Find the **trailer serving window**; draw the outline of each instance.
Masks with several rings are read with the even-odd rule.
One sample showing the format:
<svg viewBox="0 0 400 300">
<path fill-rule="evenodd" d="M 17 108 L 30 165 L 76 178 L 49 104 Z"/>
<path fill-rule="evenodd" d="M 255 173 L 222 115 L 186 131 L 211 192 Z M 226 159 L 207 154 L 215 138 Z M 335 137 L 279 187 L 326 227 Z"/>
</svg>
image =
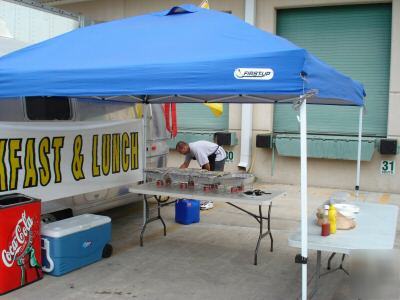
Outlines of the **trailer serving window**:
<svg viewBox="0 0 400 300">
<path fill-rule="evenodd" d="M 26 110 L 26 114 L 29 120 L 45 121 L 48 120 L 72 120 L 72 113 L 70 99 L 67 97 L 52 97 L 35 96 L 31 97 L 25 97 Z"/>
</svg>

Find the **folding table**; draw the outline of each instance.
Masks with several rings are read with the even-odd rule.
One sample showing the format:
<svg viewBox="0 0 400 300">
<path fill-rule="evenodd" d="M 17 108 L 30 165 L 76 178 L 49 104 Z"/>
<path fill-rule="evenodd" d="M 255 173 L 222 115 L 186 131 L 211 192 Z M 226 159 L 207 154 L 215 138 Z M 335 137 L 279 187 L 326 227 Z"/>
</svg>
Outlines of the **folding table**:
<svg viewBox="0 0 400 300">
<path fill-rule="evenodd" d="M 398 206 L 372 203 L 368 203 L 357 201 L 352 201 L 351 204 L 360 207 L 360 211 L 356 216 L 356 228 L 349 230 L 337 230 L 337 232 L 326 237 L 321 236 L 321 227 L 316 224 L 316 219 L 315 215 L 308 218 L 308 248 L 312 250 L 317 250 L 317 264 L 315 276 L 315 285 L 311 297 L 315 294 L 318 288 L 318 282 L 321 275 L 321 252 L 323 251 L 343 254 L 342 258 L 342 262 L 339 268 L 344 270 L 342 266 L 344 255 L 348 255 L 355 250 L 384 250 L 393 249 L 396 233 L 398 210 Z M 301 235 L 300 230 L 288 237 L 288 242 L 291 247 L 301 248 Z"/>
<path fill-rule="evenodd" d="M 147 224 L 160 219 L 164 229 L 164 235 L 166 235 L 166 225 L 161 215 L 161 208 L 174 202 L 175 201 L 162 200 L 161 197 L 164 196 L 175 198 L 180 198 L 201 200 L 219 202 L 224 202 L 244 212 L 254 218 L 259 224 L 259 234 L 254 255 L 254 264 L 257 265 L 258 250 L 262 239 L 269 235 L 270 239 L 270 251 L 273 252 L 273 239 L 270 226 L 271 220 L 271 214 L 272 200 L 284 195 L 285 193 L 281 191 L 267 191 L 266 193 L 259 196 L 251 196 L 240 193 L 233 193 L 222 191 L 205 192 L 196 188 L 197 189 L 188 189 L 182 190 L 175 186 L 169 187 L 159 187 L 151 183 L 147 183 L 139 185 L 135 185 L 128 190 L 132 193 L 143 194 L 145 207 L 145 218 L 140 237 L 140 245 L 143 246 L 143 237 Z M 148 196 L 154 196 L 157 202 L 157 216 L 152 218 L 149 217 L 149 213 Z M 251 212 L 239 206 L 240 205 L 251 205 L 258 206 L 258 213 Z M 262 206 L 268 206 L 267 216 L 263 216 Z M 267 229 L 268 230 L 264 231 L 264 221 L 266 221 Z"/>
</svg>

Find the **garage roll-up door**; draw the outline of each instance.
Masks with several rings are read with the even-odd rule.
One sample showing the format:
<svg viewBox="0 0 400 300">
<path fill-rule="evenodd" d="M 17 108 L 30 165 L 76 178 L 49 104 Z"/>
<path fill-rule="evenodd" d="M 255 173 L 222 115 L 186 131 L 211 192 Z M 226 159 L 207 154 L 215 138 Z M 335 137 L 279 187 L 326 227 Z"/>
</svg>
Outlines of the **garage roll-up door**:
<svg viewBox="0 0 400 300">
<path fill-rule="evenodd" d="M 206 106 L 202 104 L 177 104 L 178 126 L 179 130 L 206 131 L 213 131 L 224 130 L 228 128 L 229 116 L 229 108 L 228 104 L 224 104 L 224 109 L 223 114 L 219 117 L 214 116 L 210 109 Z"/>
<path fill-rule="evenodd" d="M 324 61 L 351 77 L 364 83 L 367 94 L 366 103 L 367 113 L 364 120 L 364 135 L 384 137 L 387 132 L 388 99 L 389 85 L 390 56 L 391 38 L 391 4 L 375 4 L 371 5 L 357 5 L 277 10 L 277 34 L 282 36 L 305 48 Z M 311 134 L 352 136 L 357 134 L 358 126 L 358 108 L 310 106 L 308 110 L 308 129 Z M 298 122 L 290 105 L 275 105 L 274 116 L 274 133 L 298 133 Z"/>
<path fill-rule="evenodd" d="M 171 148 L 175 148 L 176 142 L 182 140 L 189 142 L 192 142 L 198 140 L 204 140 L 213 141 L 214 135 L 215 132 L 228 130 L 229 126 L 229 104 L 223 104 L 223 114 L 219 117 L 214 116 L 214 115 L 209 108 L 202 104 L 188 104 L 177 104 L 177 112 L 178 134 L 175 139 L 170 140 L 168 143 Z"/>
</svg>

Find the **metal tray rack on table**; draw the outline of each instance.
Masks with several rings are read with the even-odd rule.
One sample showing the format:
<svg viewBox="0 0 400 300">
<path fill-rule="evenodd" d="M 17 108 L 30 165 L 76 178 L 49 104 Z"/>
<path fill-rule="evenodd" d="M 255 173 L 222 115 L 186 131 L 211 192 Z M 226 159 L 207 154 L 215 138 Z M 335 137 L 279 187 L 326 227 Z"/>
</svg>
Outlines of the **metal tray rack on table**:
<svg viewBox="0 0 400 300">
<path fill-rule="evenodd" d="M 152 183 L 156 182 L 158 186 L 159 185 L 164 185 L 169 178 L 169 172 L 172 171 L 168 168 L 154 168 L 150 169 L 145 169 L 144 171 L 146 175 L 146 178 L 147 182 L 151 182 Z"/>
<path fill-rule="evenodd" d="M 229 191 L 233 193 L 238 192 L 242 192 L 248 187 L 255 181 L 255 177 L 253 174 L 245 173 L 231 173 L 222 177 L 221 184 L 224 186 L 225 190 Z"/>
<path fill-rule="evenodd" d="M 217 191 L 218 190 L 218 186 L 221 185 L 222 179 L 225 174 L 226 176 L 226 173 L 220 172 L 216 172 L 204 170 L 200 170 L 200 171 L 193 173 L 192 177 L 195 184 L 197 186 L 205 192 Z"/>
<path fill-rule="evenodd" d="M 146 175 L 146 178 L 148 182 L 154 182 L 158 180 L 160 180 L 164 181 L 167 177 L 168 173 L 170 170 L 167 168 L 155 168 L 151 169 L 145 169 L 144 171 Z"/>
<path fill-rule="evenodd" d="M 189 182 L 191 178 L 192 171 L 191 171 L 187 169 L 171 169 L 169 173 L 169 175 L 173 183 Z"/>
</svg>

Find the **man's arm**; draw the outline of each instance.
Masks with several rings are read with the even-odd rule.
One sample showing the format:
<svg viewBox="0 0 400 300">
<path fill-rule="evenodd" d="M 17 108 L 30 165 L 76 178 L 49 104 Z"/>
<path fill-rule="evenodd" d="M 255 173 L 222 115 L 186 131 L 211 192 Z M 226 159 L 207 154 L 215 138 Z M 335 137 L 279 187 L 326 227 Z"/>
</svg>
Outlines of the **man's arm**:
<svg viewBox="0 0 400 300">
<path fill-rule="evenodd" d="M 206 170 L 210 171 L 210 165 L 211 164 L 207 163 L 203 165 L 202 168 L 202 169 L 206 169 Z"/>
<path fill-rule="evenodd" d="M 189 167 L 190 161 L 186 161 L 182 164 L 181 165 L 179 168 L 181 169 L 184 169 Z"/>
</svg>

